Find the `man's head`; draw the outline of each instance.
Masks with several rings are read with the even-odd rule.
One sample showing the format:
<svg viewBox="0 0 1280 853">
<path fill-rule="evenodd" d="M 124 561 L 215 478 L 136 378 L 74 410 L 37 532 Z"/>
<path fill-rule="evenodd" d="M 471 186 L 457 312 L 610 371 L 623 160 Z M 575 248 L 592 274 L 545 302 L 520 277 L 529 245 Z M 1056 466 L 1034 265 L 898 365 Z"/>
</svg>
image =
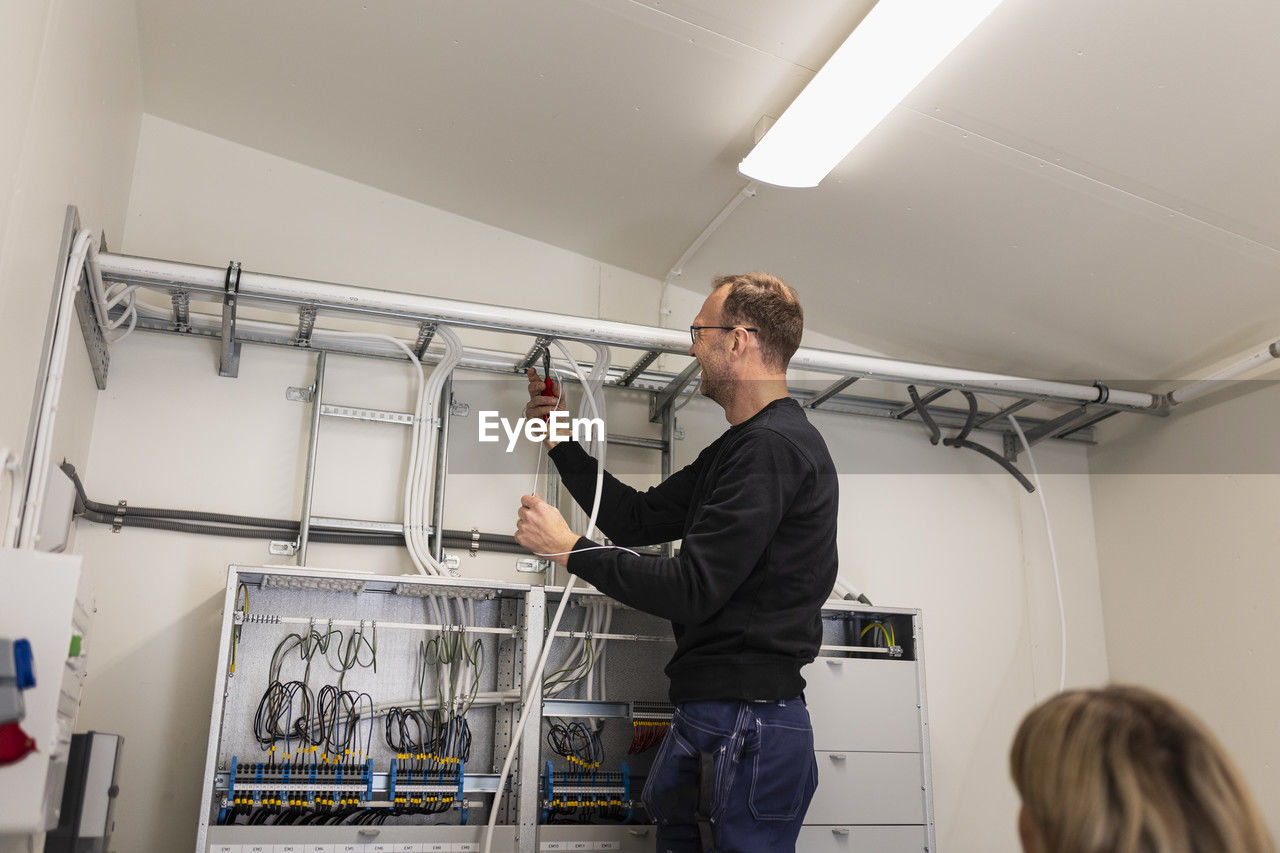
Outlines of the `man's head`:
<svg viewBox="0 0 1280 853">
<path fill-rule="evenodd" d="M 714 280 L 712 292 L 693 321 L 694 339 L 689 351 L 702 364 L 702 393 L 723 404 L 733 382 L 783 378 L 789 361 L 799 345 L 803 330 L 803 312 L 794 290 L 777 277 L 764 273 L 754 272 L 745 274 L 721 276 Z"/>
</svg>

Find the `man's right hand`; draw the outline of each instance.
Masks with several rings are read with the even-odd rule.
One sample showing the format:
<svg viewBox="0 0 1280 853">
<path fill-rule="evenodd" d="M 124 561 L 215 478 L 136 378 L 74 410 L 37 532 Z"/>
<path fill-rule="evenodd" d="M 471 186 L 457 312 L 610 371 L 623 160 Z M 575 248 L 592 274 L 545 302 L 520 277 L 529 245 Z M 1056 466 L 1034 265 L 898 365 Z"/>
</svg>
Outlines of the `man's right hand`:
<svg viewBox="0 0 1280 853">
<path fill-rule="evenodd" d="M 563 396 L 563 386 L 552 379 L 551 386 L 551 396 L 546 395 L 547 382 L 538 373 L 535 368 L 530 367 L 527 372 L 530 400 L 525 409 L 525 418 L 540 418 L 547 421 L 550 413 L 555 410 L 567 411 Z M 548 435 L 545 443 L 549 449 L 557 445 Z"/>
</svg>

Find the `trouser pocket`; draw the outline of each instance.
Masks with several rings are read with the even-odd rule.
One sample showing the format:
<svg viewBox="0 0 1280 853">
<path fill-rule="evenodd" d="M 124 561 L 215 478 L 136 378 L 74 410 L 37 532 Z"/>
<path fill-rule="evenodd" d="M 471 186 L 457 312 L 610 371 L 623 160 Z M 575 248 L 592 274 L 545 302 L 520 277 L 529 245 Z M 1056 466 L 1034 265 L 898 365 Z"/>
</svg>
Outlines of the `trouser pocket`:
<svg viewBox="0 0 1280 853">
<path fill-rule="evenodd" d="M 752 776 L 749 797 L 749 806 L 754 819 L 761 821 L 793 821 L 808 802 L 816 788 L 817 768 L 814 754 L 812 728 L 757 721 L 757 748 L 751 762 Z"/>
<path fill-rule="evenodd" d="M 656 824 L 692 824 L 699 790 L 700 759 L 698 751 L 679 732 L 677 726 L 673 724 L 668 731 L 650 770 L 641 799 Z"/>
</svg>

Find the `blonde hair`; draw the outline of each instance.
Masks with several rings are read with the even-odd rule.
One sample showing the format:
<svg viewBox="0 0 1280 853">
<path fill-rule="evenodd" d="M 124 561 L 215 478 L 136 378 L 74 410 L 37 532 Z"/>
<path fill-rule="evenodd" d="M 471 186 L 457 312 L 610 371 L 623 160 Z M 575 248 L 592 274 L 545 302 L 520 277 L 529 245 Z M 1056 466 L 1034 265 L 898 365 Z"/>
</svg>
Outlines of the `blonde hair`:
<svg viewBox="0 0 1280 853">
<path fill-rule="evenodd" d="M 1102 689 L 1066 691 L 1034 708 L 1021 722 L 1010 753 L 1012 775 L 1030 822 L 1047 853 L 1275 853 L 1274 844 L 1235 766 L 1206 727 L 1174 702 L 1142 687 L 1112 685 Z"/>
</svg>

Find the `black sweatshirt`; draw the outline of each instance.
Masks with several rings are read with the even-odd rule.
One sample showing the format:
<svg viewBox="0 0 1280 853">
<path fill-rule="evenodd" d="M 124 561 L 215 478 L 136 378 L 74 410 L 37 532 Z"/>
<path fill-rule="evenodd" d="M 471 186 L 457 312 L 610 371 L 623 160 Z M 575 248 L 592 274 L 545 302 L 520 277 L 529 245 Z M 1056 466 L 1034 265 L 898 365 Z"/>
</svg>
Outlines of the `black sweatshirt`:
<svg viewBox="0 0 1280 853">
<path fill-rule="evenodd" d="M 822 637 L 820 609 L 833 587 L 837 571 L 837 475 L 825 443 L 794 399 L 774 400 L 753 417 L 728 429 L 689 465 L 642 494 L 605 473 L 598 528 L 617 545 L 645 545 L 683 539 L 680 555 L 670 558 L 640 557 L 618 549 L 580 550 L 596 544 L 580 537 L 568 561 L 569 570 L 620 602 L 672 621 L 678 648 L 666 668 L 672 702 L 703 700 L 781 700 L 799 696 L 805 684 L 799 670 L 817 656 Z M 550 453 L 567 488 L 582 507 L 592 506 L 597 464 L 576 442 L 563 442 Z"/>
</svg>

